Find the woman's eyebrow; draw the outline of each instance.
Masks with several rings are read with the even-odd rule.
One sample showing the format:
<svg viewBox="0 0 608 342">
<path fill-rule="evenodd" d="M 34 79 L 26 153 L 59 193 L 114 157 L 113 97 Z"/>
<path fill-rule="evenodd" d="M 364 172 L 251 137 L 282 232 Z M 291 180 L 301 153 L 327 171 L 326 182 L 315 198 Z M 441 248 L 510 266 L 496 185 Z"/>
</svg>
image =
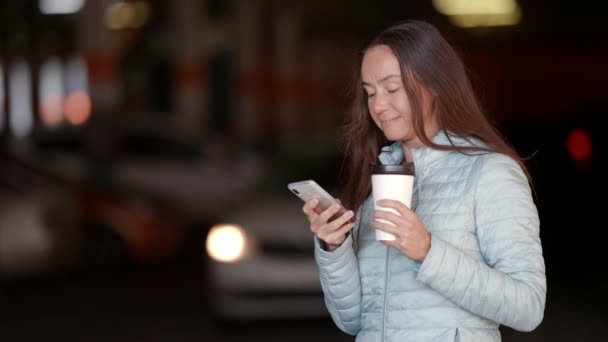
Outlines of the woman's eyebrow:
<svg viewBox="0 0 608 342">
<path fill-rule="evenodd" d="M 396 77 L 401 78 L 401 76 L 396 74 L 392 74 L 381 78 L 378 82 L 378 83 L 382 83 L 392 78 Z M 370 86 L 371 84 L 365 81 L 362 81 L 362 84 Z"/>
</svg>

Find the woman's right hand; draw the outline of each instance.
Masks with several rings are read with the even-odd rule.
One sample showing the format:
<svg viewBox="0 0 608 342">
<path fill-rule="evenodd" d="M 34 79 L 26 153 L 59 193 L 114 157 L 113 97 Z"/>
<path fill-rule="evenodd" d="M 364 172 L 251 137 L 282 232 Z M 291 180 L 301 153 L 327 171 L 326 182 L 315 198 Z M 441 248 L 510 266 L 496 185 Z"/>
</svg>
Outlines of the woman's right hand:
<svg viewBox="0 0 608 342">
<path fill-rule="evenodd" d="M 354 220 L 350 221 L 354 215 L 353 211 L 348 211 L 330 222 L 327 221 L 339 212 L 341 206 L 337 202 L 324 211 L 319 214 L 314 211 L 314 208 L 318 205 L 319 201 L 316 197 L 306 202 L 303 207 L 303 211 L 306 215 L 310 223 L 310 229 L 317 238 L 325 243 L 328 251 L 332 251 L 339 247 L 345 240 L 348 232 L 353 228 L 355 224 Z"/>
</svg>

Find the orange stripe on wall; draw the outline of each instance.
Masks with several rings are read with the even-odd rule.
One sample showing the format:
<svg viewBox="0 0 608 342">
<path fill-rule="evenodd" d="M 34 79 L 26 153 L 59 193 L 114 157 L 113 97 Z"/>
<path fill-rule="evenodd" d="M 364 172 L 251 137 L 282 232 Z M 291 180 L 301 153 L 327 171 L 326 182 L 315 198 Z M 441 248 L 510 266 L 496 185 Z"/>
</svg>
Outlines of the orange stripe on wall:
<svg viewBox="0 0 608 342">
<path fill-rule="evenodd" d="M 288 76 L 284 76 L 280 77 L 274 73 L 271 66 L 267 65 L 261 65 L 241 72 L 235 79 L 235 91 L 238 96 L 250 96 L 258 99 L 267 107 L 271 104 L 279 101 L 291 103 L 297 106 L 306 107 L 336 102 L 343 93 L 339 91 L 340 85 L 330 80 L 326 80 L 318 77 L 318 75 L 311 75 L 301 71 Z"/>
<path fill-rule="evenodd" d="M 86 58 L 86 62 L 88 70 L 90 80 L 93 82 L 110 79 L 116 77 L 118 70 L 118 62 L 117 57 L 105 52 L 99 51 L 92 51 L 85 54 Z"/>
<path fill-rule="evenodd" d="M 201 88 L 208 79 L 208 73 L 206 69 L 199 63 L 177 63 L 173 65 L 173 81 L 175 86 L 179 88 Z"/>
</svg>

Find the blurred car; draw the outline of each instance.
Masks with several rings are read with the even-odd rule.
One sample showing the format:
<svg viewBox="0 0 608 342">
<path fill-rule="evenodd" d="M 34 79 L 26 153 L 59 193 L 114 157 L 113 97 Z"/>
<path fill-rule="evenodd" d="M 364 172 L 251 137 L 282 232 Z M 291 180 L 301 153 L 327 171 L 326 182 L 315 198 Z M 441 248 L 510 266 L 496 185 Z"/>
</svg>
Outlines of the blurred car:
<svg viewBox="0 0 608 342">
<path fill-rule="evenodd" d="M 77 163 L 67 163 L 64 169 L 51 165 L 34 153 L 6 154 L 0 176 L 0 275 L 11 276 L 29 276 L 88 266 L 116 265 L 120 263 L 152 263 L 175 256 L 180 252 L 179 248 L 183 245 L 186 222 L 181 213 L 172 203 L 142 191 L 105 183 L 95 183 L 82 175 L 84 167 L 71 167 Z"/>
<path fill-rule="evenodd" d="M 79 265 L 82 255 L 83 236 L 78 226 L 78 218 L 73 209 L 77 204 L 76 198 L 62 188 L 12 163 L 7 159 L 0 159 L 3 165 L 0 171 L 0 279 L 25 278 L 73 269 Z"/>
<path fill-rule="evenodd" d="M 276 161 L 266 169 L 272 170 L 264 179 L 252 196 L 243 196 L 239 205 L 233 206 L 209 230 L 206 241 L 206 250 L 209 257 L 209 277 L 211 284 L 211 306 L 216 315 L 223 318 L 243 320 L 264 318 L 268 319 L 285 318 L 313 318 L 328 317 L 325 307 L 316 264 L 314 260 L 313 237 L 307 220 L 302 211 L 303 202 L 288 191 L 287 183 L 312 177 L 332 193 L 337 175 L 339 158 L 330 154 L 322 157 L 293 157 Z"/>
</svg>

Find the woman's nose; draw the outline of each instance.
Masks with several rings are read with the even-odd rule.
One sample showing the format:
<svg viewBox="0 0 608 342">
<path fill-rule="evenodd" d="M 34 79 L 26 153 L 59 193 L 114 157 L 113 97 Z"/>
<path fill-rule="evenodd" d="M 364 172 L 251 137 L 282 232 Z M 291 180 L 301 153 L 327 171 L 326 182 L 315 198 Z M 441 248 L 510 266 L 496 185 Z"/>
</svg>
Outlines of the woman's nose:
<svg viewBox="0 0 608 342">
<path fill-rule="evenodd" d="M 388 103 L 386 97 L 380 94 L 376 94 L 373 99 L 371 105 L 371 107 L 374 113 L 381 113 L 385 111 L 388 107 Z"/>
</svg>

